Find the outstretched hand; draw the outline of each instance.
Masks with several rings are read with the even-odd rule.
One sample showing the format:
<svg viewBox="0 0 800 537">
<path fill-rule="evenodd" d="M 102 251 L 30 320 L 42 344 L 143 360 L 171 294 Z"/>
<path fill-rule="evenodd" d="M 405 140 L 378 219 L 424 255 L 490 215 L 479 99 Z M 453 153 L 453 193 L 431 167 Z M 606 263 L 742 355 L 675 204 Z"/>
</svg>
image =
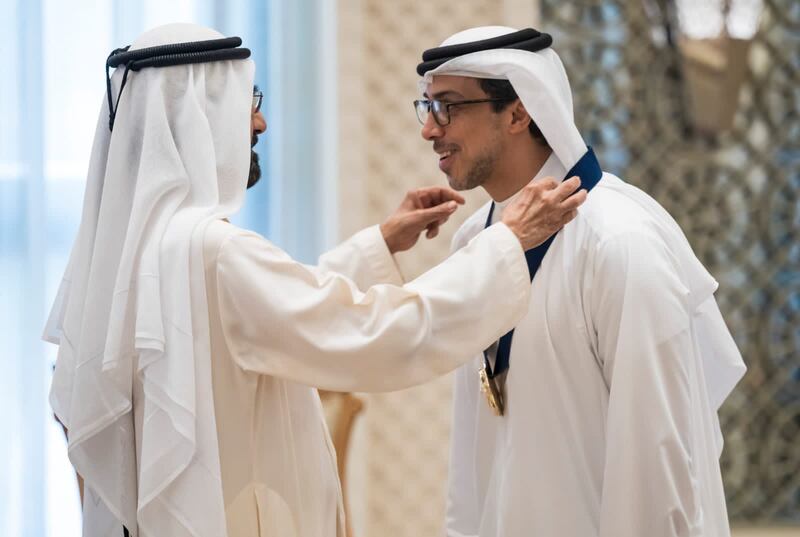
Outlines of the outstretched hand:
<svg viewBox="0 0 800 537">
<path fill-rule="evenodd" d="M 439 228 L 455 211 L 458 205 L 464 204 L 465 200 L 460 194 L 450 188 L 433 186 L 410 190 L 405 196 L 399 207 L 380 226 L 383 237 L 391 253 L 408 250 L 416 243 L 422 230 L 426 230 L 426 237 L 430 239 L 438 236 Z"/>
</svg>

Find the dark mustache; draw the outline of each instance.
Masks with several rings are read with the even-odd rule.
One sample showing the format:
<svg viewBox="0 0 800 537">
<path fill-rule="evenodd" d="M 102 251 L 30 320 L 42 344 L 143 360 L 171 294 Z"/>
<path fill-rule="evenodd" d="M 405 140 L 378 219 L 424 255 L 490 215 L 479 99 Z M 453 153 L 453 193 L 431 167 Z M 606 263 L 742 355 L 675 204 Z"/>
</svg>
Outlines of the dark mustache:
<svg viewBox="0 0 800 537">
<path fill-rule="evenodd" d="M 433 151 L 438 153 L 444 151 L 454 151 L 458 149 L 456 145 L 449 145 L 445 143 L 436 141 L 433 144 Z"/>
<path fill-rule="evenodd" d="M 251 139 L 251 147 L 253 147 L 257 144 L 258 140 L 258 136 L 257 135 L 253 135 Z"/>
</svg>

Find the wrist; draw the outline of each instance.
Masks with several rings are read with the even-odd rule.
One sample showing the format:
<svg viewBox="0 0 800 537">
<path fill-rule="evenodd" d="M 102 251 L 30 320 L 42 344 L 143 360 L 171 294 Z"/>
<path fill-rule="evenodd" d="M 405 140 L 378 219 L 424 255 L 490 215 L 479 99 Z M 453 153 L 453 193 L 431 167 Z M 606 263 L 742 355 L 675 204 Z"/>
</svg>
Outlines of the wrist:
<svg viewBox="0 0 800 537">
<path fill-rule="evenodd" d="M 390 254 L 394 255 L 397 249 L 395 243 L 392 236 L 389 231 L 387 222 L 385 222 L 381 224 L 380 223 L 379 228 L 384 241 L 390 253 Z"/>
<path fill-rule="evenodd" d="M 518 228 L 513 221 L 509 221 L 501 220 L 502 223 L 516 236 L 518 240 L 522 241 L 522 236 L 520 230 L 519 232 Z"/>
</svg>

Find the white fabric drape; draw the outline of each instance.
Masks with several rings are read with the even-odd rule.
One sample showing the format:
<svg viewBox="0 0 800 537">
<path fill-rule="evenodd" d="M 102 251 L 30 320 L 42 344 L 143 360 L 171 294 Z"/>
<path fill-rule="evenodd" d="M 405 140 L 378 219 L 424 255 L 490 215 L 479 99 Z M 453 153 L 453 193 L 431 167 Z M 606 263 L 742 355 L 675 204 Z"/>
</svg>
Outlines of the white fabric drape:
<svg viewBox="0 0 800 537">
<path fill-rule="evenodd" d="M 606 172 L 575 219 L 557 235 L 533 281 L 531 310 L 516 328 L 505 386 L 507 411 L 501 420 L 491 416 L 479 396 L 474 370 L 482 360 L 480 356 L 457 372 L 446 532 L 453 537 L 492 537 L 536 534 L 565 536 L 634 537 L 642 535 L 705 535 L 723 537 L 729 534 L 719 464 L 722 442 L 717 411 L 746 369 L 712 296 L 718 284 L 697 259 L 680 228 L 659 204 L 641 191 Z M 421 90 L 438 74 L 509 80 L 554 152 L 535 178 L 550 174 L 561 181 L 587 148 L 574 122 L 571 91 L 563 65 L 552 48 L 536 52 L 498 49 L 470 53 L 450 60 L 423 76 Z M 511 27 L 472 28 L 448 38 L 443 45 L 475 41 L 515 32 Z M 453 239 L 456 250 L 484 226 L 488 212 L 487 205 L 467 220 Z"/>
<path fill-rule="evenodd" d="M 5 82 L 0 93 L 0 261 L 0 277 L 7 284 L 0 288 L 0 334 L 5 344 L 0 356 L 0 422 L 11 434 L 0 445 L 0 534 L 75 537 L 80 534 L 80 509 L 74 474 L 66 458 L 62 433 L 46 401 L 56 347 L 40 342 L 41 328 L 58 287 L 78 225 L 97 108 L 105 91 L 101 76 L 108 51 L 131 43 L 144 29 L 175 20 L 192 21 L 218 28 L 226 35 L 241 35 L 258 67 L 256 77 L 270 109 L 274 100 L 271 92 L 281 85 L 283 66 L 279 63 L 270 73 L 275 41 L 292 41 L 280 24 L 272 24 L 275 5 L 265 0 L 189 0 L 181 3 L 77 1 L 68 2 L 7 1 L 0 19 L 0 47 L 6 56 L 0 68 L 0 77 Z M 317 176 L 304 175 L 282 185 L 283 197 L 274 196 L 271 174 L 282 170 L 263 165 L 264 177 L 257 187 L 248 191 L 247 201 L 234 221 L 290 247 L 289 241 L 270 227 L 269 215 L 277 203 L 285 213 L 297 215 L 292 222 L 301 237 L 318 236 L 320 227 L 331 228 L 330 223 L 304 217 L 306 205 L 296 211 L 294 190 L 316 191 Z M 282 112 L 293 118 L 315 117 L 315 85 L 302 83 L 307 100 L 285 103 Z M 267 134 L 256 147 L 264 164 L 289 148 Z M 280 7 L 288 17 L 311 11 L 316 2 L 305 0 Z M 311 63 L 315 54 L 334 49 L 304 48 L 301 56 Z M 311 165 L 322 157 L 311 151 L 299 157 Z"/>
<path fill-rule="evenodd" d="M 254 67 L 252 61 L 226 61 L 143 70 L 131 74 L 120 100 L 113 133 L 109 133 L 107 106 L 103 106 L 98 122 L 80 230 L 45 333 L 47 340 L 60 345 L 51 394 L 52 409 L 69 430 L 69 457 L 85 480 L 90 501 L 101 502 L 135 535 L 223 535 L 225 531 L 213 405 L 204 395 L 211 387 L 207 310 L 203 273 L 202 242 L 207 223 L 238 211 L 246 186 L 250 144 L 250 110 Z M 176 23 L 147 32 L 132 45 L 131 50 L 163 44 L 221 38 L 222 34 L 192 25 Z M 135 377 L 143 384 L 144 416 L 141 430 L 134 434 L 131 392 Z M 113 78 L 113 92 L 116 97 L 124 69 L 118 69 Z M 192 492 L 198 488 L 210 491 L 199 500 Z M 97 527 L 88 520 L 83 525 L 90 530 Z"/>
</svg>

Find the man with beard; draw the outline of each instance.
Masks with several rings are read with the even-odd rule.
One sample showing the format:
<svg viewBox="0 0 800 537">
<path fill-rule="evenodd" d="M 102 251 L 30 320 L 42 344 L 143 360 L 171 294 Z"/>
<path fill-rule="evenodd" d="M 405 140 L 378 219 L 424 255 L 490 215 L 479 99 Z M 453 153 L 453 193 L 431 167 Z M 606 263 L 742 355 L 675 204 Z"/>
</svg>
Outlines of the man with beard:
<svg viewBox="0 0 800 537">
<path fill-rule="evenodd" d="M 258 136 L 266 131 L 267 127 L 265 118 L 261 112 L 261 108 L 263 101 L 263 94 L 256 84 L 253 89 L 253 102 L 252 106 L 253 112 L 251 120 L 251 129 L 252 133 L 251 146 L 251 155 L 250 166 L 247 185 L 248 189 L 252 187 L 260 180 L 261 172 L 258 153 L 253 149 L 258 141 Z"/>
<path fill-rule="evenodd" d="M 493 200 L 468 218 L 452 240 L 455 252 L 503 219 L 530 182 L 579 176 L 589 195 L 577 218 L 537 248 L 525 252 L 532 288 L 529 312 L 516 326 L 456 372 L 449 489 L 446 524 L 449 537 L 644 537 L 729 536 L 729 530 L 718 460 L 722 447 L 717 410 L 744 372 L 744 364 L 712 296 L 718 284 L 699 262 L 674 220 L 650 196 L 604 171 L 574 125 L 570 84 L 549 35 L 530 29 L 483 27 L 459 32 L 425 53 L 417 69 L 423 98 L 414 103 L 424 136 L 439 156 L 439 166 L 455 190 L 483 187 Z M 513 297 L 498 295 L 492 302 L 501 304 Z"/>
<path fill-rule="evenodd" d="M 505 211 L 503 222 L 480 234 L 460 252 L 413 281 L 403 284 L 391 253 L 412 247 L 423 229 L 431 235 L 462 199 L 446 188 L 413 191 L 387 221 L 359 233 L 321 258 L 318 267 L 299 264 L 265 238 L 232 225 L 226 218 L 240 208 L 247 185 L 257 181 L 258 167 L 252 152 L 253 139 L 267 128 L 252 91 L 254 67 L 240 41 L 195 25 L 175 24 L 153 29 L 108 57 L 107 101 L 97 125 L 79 231 L 45 331 L 45 339 L 60 345 L 49 399 L 55 413 L 68 430 L 69 458 L 85 481 L 84 536 L 325 537 L 344 536 L 343 507 L 335 459 L 316 388 L 341 391 L 377 391 L 402 389 L 451 371 L 515 324 L 527 309 L 530 286 L 523 250 L 538 245 L 569 221 L 585 198 L 576 181 L 530 185 Z M 502 305 L 490 306 L 494 296 L 508 296 Z"/>
</svg>

